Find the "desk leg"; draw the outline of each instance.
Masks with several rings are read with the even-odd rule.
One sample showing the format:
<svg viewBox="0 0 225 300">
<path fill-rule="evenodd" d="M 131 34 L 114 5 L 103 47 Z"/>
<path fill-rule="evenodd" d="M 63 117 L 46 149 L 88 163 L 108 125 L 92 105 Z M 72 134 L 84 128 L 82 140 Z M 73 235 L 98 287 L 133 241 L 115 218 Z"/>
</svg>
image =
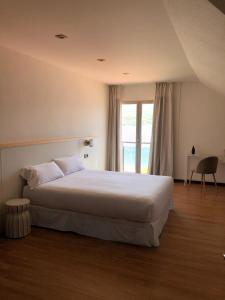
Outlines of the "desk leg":
<svg viewBox="0 0 225 300">
<path fill-rule="evenodd" d="M 189 158 L 187 155 L 186 160 L 186 176 L 184 181 L 184 185 L 188 184 L 189 169 Z"/>
</svg>

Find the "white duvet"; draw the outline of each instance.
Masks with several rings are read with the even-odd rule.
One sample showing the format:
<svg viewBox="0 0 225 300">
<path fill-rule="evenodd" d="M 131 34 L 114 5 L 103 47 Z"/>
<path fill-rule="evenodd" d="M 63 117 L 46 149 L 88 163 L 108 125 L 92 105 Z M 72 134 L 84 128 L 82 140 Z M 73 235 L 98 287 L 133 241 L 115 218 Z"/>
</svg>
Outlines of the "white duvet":
<svg viewBox="0 0 225 300">
<path fill-rule="evenodd" d="M 172 198 L 172 193 L 173 181 L 171 177 L 163 176 L 144 175 L 104 171 L 98 171 L 82 170 L 59 179 L 41 185 L 34 190 L 30 190 L 27 185 L 24 190 L 24 197 L 29 198 L 32 205 L 63 210 L 66 210 L 98 216 L 138 222 L 152 222 L 158 219 L 165 209 L 171 204 Z"/>
</svg>

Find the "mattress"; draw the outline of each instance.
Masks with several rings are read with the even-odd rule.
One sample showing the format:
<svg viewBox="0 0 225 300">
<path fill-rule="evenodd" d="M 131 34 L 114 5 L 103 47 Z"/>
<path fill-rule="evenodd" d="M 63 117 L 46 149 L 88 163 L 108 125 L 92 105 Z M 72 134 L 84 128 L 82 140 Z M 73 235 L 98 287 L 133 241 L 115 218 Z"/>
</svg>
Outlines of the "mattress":
<svg viewBox="0 0 225 300">
<path fill-rule="evenodd" d="M 33 190 L 26 186 L 23 192 L 23 196 L 31 200 L 31 205 L 61 210 L 66 210 L 96 216 L 112 218 L 137 222 L 153 222 L 158 219 L 164 210 L 172 202 L 172 195 L 173 181 L 171 177 L 163 176 L 146 175 L 105 171 L 98 171 L 82 170 L 51 182 L 43 184 Z"/>
</svg>

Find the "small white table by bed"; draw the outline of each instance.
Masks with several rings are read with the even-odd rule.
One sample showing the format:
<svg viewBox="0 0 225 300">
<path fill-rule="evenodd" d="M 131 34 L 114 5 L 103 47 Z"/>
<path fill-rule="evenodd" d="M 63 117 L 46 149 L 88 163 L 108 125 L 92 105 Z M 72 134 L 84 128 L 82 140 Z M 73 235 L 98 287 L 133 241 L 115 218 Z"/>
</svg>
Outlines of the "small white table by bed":
<svg viewBox="0 0 225 300">
<path fill-rule="evenodd" d="M 19 199 L 15 199 L 9 200 L 6 202 L 6 208 L 7 212 L 6 219 L 6 236 L 9 238 L 20 238 L 25 236 L 29 234 L 31 231 L 30 213 L 29 211 L 30 199 L 20 198 Z"/>
</svg>

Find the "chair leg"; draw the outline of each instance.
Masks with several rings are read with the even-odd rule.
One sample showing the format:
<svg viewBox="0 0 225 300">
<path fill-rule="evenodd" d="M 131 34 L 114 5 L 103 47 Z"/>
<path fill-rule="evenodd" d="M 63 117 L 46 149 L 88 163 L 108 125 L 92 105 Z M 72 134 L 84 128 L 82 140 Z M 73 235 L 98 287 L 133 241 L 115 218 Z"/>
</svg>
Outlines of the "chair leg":
<svg viewBox="0 0 225 300">
<path fill-rule="evenodd" d="M 201 186 L 203 183 L 203 174 L 201 174 Z"/>
<path fill-rule="evenodd" d="M 189 184 L 191 184 L 192 179 L 194 171 L 192 171 L 191 174 L 189 181 Z"/>
<path fill-rule="evenodd" d="M 203 174 L 203 185 L 205 188 L 205 174 Z"/>
<path fill-rule="evenodd" d="M 217 186 L 217 181 L 216 183 L 215 173 L 212 174 L 214 181 L 216 188 Z"/>
</svg>

